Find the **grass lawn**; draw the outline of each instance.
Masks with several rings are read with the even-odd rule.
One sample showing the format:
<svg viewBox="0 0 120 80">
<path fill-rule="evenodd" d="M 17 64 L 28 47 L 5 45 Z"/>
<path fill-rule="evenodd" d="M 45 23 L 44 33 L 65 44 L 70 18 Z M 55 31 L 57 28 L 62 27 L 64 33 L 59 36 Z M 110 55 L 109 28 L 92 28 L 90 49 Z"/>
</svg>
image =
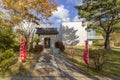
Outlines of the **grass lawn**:
<svg viewBox="0 0 120 80">
<path fill-rule="evenodd" d="M 79 68 L 87 73 L 91 76 L 97 76 L 95 75 L 99 76 L 103 76 L 101 75 L 107 76 L 111 76 L 112 77 L 117 76 L 115 77 L 120 77 L 120 47 L 116 48 L 112 48 L 112 50 L 107 51 L 108 55 L 108 57 L 104 65 L 103 64 L 103 68 L 100 72 L 96 72 L 94 66 L 93 62 L 92 61 L 91 59 L 90 61 L 89 68 L 88 68 L 83 59 L 84 47 L 78 47 L 80 46 L 76 47 L 73 47 L 75 51 L 75 54 L 73 58 L 72 57 L 71 53 L 72 47 L 68 47 L 65 51 L 64 55 L 74 63 L 72 64 L 74 64 L 79 67 Z M 99 49 L 99 47 L 92 46 L 92 47 L 89 48 Z"/>
<path fill-rule="evenodd" d="M 25 62 L 21 62 L 18 60 L 19 56 L 20 55 L 16 55 L 15 59 L 16 58 L 17 58 L 15 62 L 17 62 L 13 65 L 9 66 L 9 69 L 5 70 L 6 71 L 1 71 L 0 73 L 0 77 L 9 77 L 13 76 L 11 77 L 16 76 L 24 76 L 22 77 L 27 76 L 31 76 L 31 72 L 37 61 L 40 56 L 40 53 L 30 53 L 32 54 L 28 56 L 26 61 Z"/>
</svg>

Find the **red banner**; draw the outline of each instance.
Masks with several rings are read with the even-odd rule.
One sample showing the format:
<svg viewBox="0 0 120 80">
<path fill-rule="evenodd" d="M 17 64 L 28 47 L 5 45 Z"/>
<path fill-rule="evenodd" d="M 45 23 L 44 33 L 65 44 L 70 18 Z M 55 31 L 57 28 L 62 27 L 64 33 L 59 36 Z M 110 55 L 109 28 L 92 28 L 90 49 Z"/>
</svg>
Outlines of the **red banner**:
<svg viewBox="0 0 120 80">
<path fill-rule="evenodd" d="M 85 47 L 84 56 L 84 60 L 86 64 L 89 64 L 89 57 L 88 44 L 88 40 L 86 40 L 85 43 Z"/>
<path fill-rule="evenodd" d="M 25 45 L 26 41 L 24 37 L 22 37 L 20 48 L 20 59 L 23 61 L 27 60 L 26 59 L 26 52 Z"/>
</svg>

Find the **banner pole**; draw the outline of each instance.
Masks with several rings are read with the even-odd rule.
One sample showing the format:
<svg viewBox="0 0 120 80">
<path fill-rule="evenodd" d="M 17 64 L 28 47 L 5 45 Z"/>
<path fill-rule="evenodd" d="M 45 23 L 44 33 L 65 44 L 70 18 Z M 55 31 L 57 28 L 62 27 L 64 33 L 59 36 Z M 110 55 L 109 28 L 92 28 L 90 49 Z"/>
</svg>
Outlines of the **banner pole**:
<svg viewBox="0 0 120 80">
<path fill-rule="evenodd" d="M 87 44 L 88 50 L 88 62 L 87 67 L 89 72 L 89 46 L 88 35 L 88 29 L 87 31 L 87 36 L 88 46 Z"/>
<path fill-rule="evenodd" d="M 22 36 L 20 36 L 20 44 L 19 55 L 19 61 L 22 62 L 21 57 L 21 45 L 22 41 L 21 43 L 22 39 Z"/>
</svg>

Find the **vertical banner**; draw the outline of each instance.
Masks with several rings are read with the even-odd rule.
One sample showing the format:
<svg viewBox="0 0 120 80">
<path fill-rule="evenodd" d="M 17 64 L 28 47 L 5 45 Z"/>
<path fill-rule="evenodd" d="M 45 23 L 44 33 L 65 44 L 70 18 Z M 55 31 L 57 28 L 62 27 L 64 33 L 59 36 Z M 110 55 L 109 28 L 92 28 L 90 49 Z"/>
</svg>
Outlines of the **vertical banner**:
<svg viewBox="0 0 120 80">
<path fill-rule="evenodd" d="M 88 40 L 86 40 L 85 43 L 85 47 L 84 56 L 84 60 L 86 64 L 89 64 L 89 57 L 88 44 Z"/>
<path fill-rule="evenodd" d="M 20 57 L 21 61 L 26 61 L 26 52 L 25 45 L 26 41 L 24 37 L 22 37 L 20 48 Z"/>
</svg>

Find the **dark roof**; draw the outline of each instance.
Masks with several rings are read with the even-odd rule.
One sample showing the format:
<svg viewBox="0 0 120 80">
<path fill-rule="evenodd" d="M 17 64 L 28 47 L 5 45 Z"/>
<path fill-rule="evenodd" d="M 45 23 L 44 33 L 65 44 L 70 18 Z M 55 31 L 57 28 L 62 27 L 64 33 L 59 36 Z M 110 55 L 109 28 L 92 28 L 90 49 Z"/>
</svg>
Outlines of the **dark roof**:
<svg viewBox="0 0 120 80">
<path fill-rule="evenodd" d="M 53 35 L 58 34 L 57 28 L 37 28 L 36 34 L 43 35 L 50 34 L 52 35 L 55 34 Z"/>
</svg>

